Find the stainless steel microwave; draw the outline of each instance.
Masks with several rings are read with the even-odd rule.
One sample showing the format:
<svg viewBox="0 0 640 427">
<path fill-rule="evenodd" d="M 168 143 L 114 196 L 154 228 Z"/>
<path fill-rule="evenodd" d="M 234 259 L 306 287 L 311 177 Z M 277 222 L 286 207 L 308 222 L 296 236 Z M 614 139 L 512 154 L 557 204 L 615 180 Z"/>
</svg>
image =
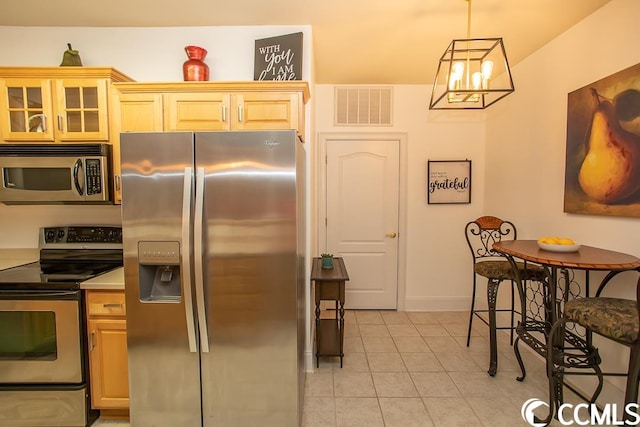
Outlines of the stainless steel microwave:
<svg viewBox="0 0 640 427">
<path fill-rule="evenodd" d="M 111 177 L 111 146 L 107 144 L 0 144 L 0 202 L 7 204 L 84 204 L 112 204 Z"/>
</svg>

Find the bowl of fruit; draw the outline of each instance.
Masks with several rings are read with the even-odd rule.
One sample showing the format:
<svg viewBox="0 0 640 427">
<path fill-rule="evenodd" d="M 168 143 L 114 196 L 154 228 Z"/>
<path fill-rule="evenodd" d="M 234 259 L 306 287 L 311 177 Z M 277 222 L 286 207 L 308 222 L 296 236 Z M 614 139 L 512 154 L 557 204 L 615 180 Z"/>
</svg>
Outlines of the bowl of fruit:
<svg viewBox="0 0 640 427">
<path fill-rule="evenodd" d="M 566 237 L 560 237 L 553 236 L 549 237 L 542 237 L 537 240 L 538 246 L 543 250 L 555 252 L 575 252 L 579 250 L 581 246 L 580 244 L 576 244 L 574 240 Z"/>
</svg>

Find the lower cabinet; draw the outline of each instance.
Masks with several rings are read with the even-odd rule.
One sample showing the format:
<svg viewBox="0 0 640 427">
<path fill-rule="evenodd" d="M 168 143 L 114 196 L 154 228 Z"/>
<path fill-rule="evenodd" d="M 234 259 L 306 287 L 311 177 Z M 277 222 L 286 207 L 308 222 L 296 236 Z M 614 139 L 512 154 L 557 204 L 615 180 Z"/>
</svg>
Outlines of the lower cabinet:
<svg viewBox="0 0 640 427">
<path fill-rule="evenodd" d="M 87 304 L 87 315 L 90 375 L 90 384 L 92 408 L 101 410 L 101 418 L 128 418 L 129 402 L 126 320 L 126 312 L 124 292 L 90 290 L 86 292 Z"/>
</svg>

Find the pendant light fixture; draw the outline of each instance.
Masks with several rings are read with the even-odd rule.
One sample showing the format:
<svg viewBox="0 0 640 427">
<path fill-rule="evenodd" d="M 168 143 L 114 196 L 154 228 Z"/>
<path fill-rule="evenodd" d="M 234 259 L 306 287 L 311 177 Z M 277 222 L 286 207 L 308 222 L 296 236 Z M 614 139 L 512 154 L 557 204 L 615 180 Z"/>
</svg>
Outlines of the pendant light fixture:
<svg viewBox="0 0 640 427">
<path fill-rule="evenodd" d="M 440 58 L 431 96 L 429 109 L 483 109 L 491 105 L 514 91 L 513 82 L 502 38 L 493 38 L 471 39 L 470 31 L 471 23 L 471 0 L 463 0 L 468 2 L 467 39 L 454 39 Z"/>
</svg>

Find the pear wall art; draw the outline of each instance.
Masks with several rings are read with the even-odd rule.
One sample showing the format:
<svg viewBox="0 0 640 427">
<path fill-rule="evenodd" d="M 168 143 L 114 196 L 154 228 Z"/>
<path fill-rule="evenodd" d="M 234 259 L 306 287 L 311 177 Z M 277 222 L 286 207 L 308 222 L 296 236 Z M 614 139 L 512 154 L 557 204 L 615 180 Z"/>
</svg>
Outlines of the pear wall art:
<svg viewBox="0 0 640 427">
<path fill-rule="evenodd" d="M 568 94 L 568 106 L 564 206 L 564 212 L 572 213 L 640 217 L 640 63 L 572 92 Z"/>
</svg>

